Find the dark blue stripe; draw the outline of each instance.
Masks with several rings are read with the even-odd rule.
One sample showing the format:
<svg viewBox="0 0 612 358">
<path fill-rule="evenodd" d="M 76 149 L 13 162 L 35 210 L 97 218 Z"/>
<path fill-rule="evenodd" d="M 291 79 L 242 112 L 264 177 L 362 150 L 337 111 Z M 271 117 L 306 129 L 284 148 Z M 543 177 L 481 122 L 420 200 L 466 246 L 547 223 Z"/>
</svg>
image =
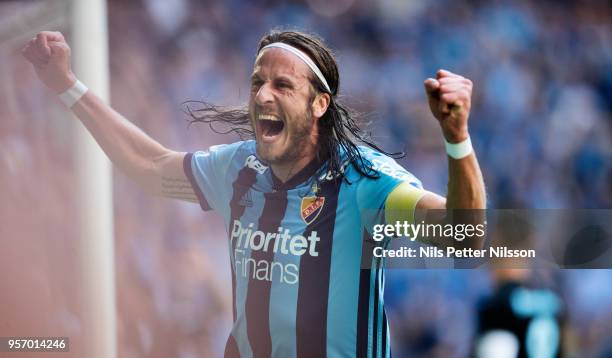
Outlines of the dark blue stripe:
<svg viewBox="0 0 612 358">
<path fill-rule="evenodd" d="M 371 269 L 361 269 L 360 275 L 359 292 L 358 314 L 357 329 L 357 338 L 356 356 L 365 358 L 367 357 L 368 337 L 369 302 L 370 295 Z"/>
<path fill-rule="evenodd" d="M 199 186 L 194 176 L 191 163 L 192 161 L 193 153 L 188 153 L 184 156 L 183 163 L 183 169 L 199 201 L 201 207 L 203 211 L 208 211 L 212 209 L 209 204 Z"/>
<path fill-rule="evenodd" d="M 239 220 L 245 211 L 245 207 L 240 205 L 240 200 L 247 192 L 256 181 L 256 176 L 257 172 L 247 167 L 245 167 L 239 171 L 238 175 L 232 186 L 233 189 L 232 194 L 232 198 L 230 202 L 230 218 L 228 226 L 231 229 L 234 220 Z M 232 274 L 232 287 L 233 309 L 233 320 L 236 321 L 237 312 L 236 311 L 236 286 L 235 267 L 232 260 L 231 268 Z M 231 256 L 234 256 L 235 251 L 236 240 L 232 244 Z"/>
<path fill-rule="evenodd" d="M 356 352 L 356 357 L 363 358 L 368 358 L 369 331 L 369 309 L 371 304 L 370 300 L 371 284 L 371 269 L 365 269 L 362 267 L 371 267 L 371 261 L 373 257 L 372 252 L 375 242 L 364 228 L 363 233 L 364 231 L 362 246 L 362 260 L 360 273 L 358 311 L 357 323 Z"/>
<path fill-rule="evenodd" d="M 382 342 L 381 353 L 382 351 L 381 357 L 386 357 L 387 345 L 387 319 L 385 310 L 383 309 L 382 334 Z"/>
<path fill-rule="evenodd" d="M 252 274 L 249 282 L 246 303 L 246 314 L 247 332 L 254 358 L 266 358 L 271 357 L 271 341 L 269 319 L 271 281 L 254 279 Z M 288 204 L 286 191 L 282 191 L 264 194 L 264 207 L 258 222 L 258 230 L 261 231 L 271 233 L 277 232 L 285 213 Z M 261 250 L 252 252 L 251 258 L 258 262 L 265 260 L 269 266 L 274 259 L 273 245 L 269 246 L 267 251 Z"/>
<path fill-rule="evenodd" d="M 296 324 L 296 349 L 297 357 L 325 357 L 327 349 L 327 315 L 332 249 L 337 206 L 341 182 L 339 180 L 322 182 L 320 195 L 324 197 L 325 201 L 318 218 L 307 226 L 303 236 L 308 238 L 312 232 L 316 231 L 320 240 L 317 245 L 318 257 L 307 254 L 301 256 L 299 274 L 299 283 Z"/>
<path fill-rule="evenodd" d="M 240 355 L 238 347 L 236 342 L 233 336 L 231 334 L 230 336 L 225 347 L 224 358 L 240 358 Z"/>
</svg>

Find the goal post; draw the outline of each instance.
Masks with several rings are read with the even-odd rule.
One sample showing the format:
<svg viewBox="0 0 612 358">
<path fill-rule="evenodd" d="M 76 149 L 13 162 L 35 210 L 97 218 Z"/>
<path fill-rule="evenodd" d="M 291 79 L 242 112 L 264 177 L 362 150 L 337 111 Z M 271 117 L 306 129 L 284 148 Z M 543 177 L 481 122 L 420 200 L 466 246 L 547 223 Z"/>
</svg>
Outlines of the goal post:
<svg viewBox="0 0 612 358">
<path fill-rule="evenodd" d="M 112 172 L 110 162 L 95 141 L 80 122 L 74 120 L 75 162 L 78 186 L 77 194 L 79 218 L 79 249 L 81 266 L 79 276 L 82 334 L 83 341 L 79 344 L 84 356 L 98 358 L 117 357 L 115 284 L 113 226 Z M 104 101 L 109 103 L 109 72 L 107 8 L 105 0 L 72 0 L 70 10 L 70 44 L 72 49 L 74 71 L 77 77 Z"/>
<path fill-rule="evenodd" d="M 70 133 L 76 182 L 73 198 L 77 204 L 77 215 L 72 222 L 78 228 L 77 245 L 78 264 L 73 275 L 77 281 L 77 289 L 79 325 L 80 337 L 70 337 L 70 351 L 79 356 L 98 358 L 117 358 L 117 319 L 115 278 L 112 173 L 110 162 L 92 137 L 78 120 L 67 121 L 63 118 L 53 118 L 59 127 L 66 126 Z M 20 48 L 38 32 L 44 30 L 63 31 L 72 49 L 72 65 L 77 77 L 104 101 L 109 103 L 109 70 L 107 5 L 105 0 L 46 0 L 25 3 L 3 4 L 4 9 L 15 10 L 11 16 L 2 17 L 0 24 L 0 47 L 5 48 Z M 53 108 L 48 112 L 52 115 L 69 116 L 69 111 L 56 112 Z"/>
</svg>

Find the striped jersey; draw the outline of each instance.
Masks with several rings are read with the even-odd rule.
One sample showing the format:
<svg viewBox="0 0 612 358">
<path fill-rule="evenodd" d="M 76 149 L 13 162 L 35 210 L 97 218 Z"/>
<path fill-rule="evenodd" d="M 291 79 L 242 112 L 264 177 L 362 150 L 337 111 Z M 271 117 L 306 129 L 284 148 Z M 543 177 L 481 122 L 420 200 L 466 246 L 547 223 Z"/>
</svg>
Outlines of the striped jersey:
<svg viewBox="0 0 612 358">
<path fill-rule="evenodd" d="M 185 155 L 184 169 L 204 210 L 215 210 L 222 215 L 227 225 L 232 276 L 233 312 L 233 327 L 225 349 L 225 357 L 386 357 L 390 355 L 390 340 L 383 300 L 384 281 L 383 264 L 380 259 L 372 258 L 371 249 L 375 243 L 370 236 L 373 224 L 384 222 L 384 203 L 389 193 L 400 183 L 408 182 L 421 189 L 421 183 L 392 159 L 369 148 L 358 147 L 362 154 L 380 175 L 374 180 L 361 175 L 352 165 L 344 164 L 344 173 L 350 184 L 327 171 L 327 163 L 315 160 L 285 183 L 276 178 L 267 164 L 256 156 L 255 141 L 244 141 L 231 144 L 212 147 L 208 150 Z"/>
</svg>

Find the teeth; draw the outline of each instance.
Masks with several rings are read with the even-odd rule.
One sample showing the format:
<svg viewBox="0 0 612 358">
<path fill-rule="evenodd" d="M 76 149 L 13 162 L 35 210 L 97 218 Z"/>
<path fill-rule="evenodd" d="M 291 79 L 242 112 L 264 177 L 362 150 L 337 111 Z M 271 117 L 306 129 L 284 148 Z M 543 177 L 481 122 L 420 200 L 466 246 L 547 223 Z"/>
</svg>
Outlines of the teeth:
<svg viewBox="0 0 612 358">
<path fill-rule="evenodd" d="M 263 114 L 258 116 L 258 120 L 266 120 L 277 121 L 281 121 L 278 117 L 271 115 L 263 115 Z"/>
</svg>

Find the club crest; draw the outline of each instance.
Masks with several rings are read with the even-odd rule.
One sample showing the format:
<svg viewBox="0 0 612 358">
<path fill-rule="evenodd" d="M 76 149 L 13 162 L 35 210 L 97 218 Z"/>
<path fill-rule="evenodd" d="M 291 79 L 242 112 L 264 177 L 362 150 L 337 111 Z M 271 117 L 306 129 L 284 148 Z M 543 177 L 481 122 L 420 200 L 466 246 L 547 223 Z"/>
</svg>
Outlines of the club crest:
<svg viewBox="0 0 612 358">
<path fill-rule="evenodd" d="M 301 205 L 301 216 L 306 224 L 311 224 L 318 216 L 322 210 L 324 203 L 325 199 L 324 197 L 311 196 L 302 198 Z"/>
</svg>

